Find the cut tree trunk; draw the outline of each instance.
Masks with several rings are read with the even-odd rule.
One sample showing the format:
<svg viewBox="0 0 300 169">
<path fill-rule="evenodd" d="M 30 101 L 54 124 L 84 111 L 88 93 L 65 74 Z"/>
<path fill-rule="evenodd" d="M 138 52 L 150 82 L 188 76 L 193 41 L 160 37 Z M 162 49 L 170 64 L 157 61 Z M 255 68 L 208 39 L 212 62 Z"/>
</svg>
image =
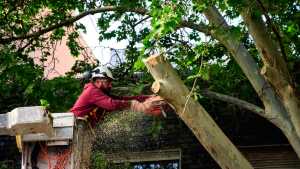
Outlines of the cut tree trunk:
<svg viewBox="0 0 300 169">
<path fill-rule="evenodd" d="M 190 128 L 197 138 L 218 164 L 224 169 L 251 169 L 253 168 L 247 160 L 241 153 L 232 143 L 222 131 L 202 106 L 196 101 L 191 98 L 191 95 L 188 89 L 176 73 L 170 64 L 163 56 L 159 55 L 155 55 L 148 58 L 144 61 L 148 69 L 154 78 L 155 80 L 152 87 L 153 92 L 158 94 L 162 97 L 169 103 L 174 106 L 176 112 L 179 116 L 187 125 Z"/>
</svg>

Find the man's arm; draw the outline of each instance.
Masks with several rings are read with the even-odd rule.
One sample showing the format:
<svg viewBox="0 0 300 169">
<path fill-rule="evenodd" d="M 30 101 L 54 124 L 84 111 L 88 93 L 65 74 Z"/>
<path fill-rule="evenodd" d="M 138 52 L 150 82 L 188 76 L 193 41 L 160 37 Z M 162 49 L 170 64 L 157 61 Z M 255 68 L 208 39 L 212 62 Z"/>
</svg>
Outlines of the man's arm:
<svg viewBox="0 0 300 169">
<path fill-rule="evenodd" d="M 95 91 L 93 94 L 93 104 L 97 105 L 97 106 L 109 111 L 120 110 L 129 109 L 135 112 L 143 112 L 146 114 L 155 115 L 153 116 L 158 116 L 161 114 L 161 110 L 153 103 L 159 98 L 157 97 L 153 97 L 152 99 L 148 99 L 144 102 L 140 102 L 135 100 L 129 101 L 131 100 L 121 100 L 115 99 L 107 95 L 100 91 Z"/>
<path fill-rule="evenodd" d="M 96 91 L 96 90 L 91 93 L 92 94 L 91 98 L 92 96 L 91 102 L 99 107 L 100 107 L 108 111 L 122 110 L 130 107 L 130 101 L 126 100 L 123 100 L 117 99 L 107 95 L 100 91 Z"/>
</svg>

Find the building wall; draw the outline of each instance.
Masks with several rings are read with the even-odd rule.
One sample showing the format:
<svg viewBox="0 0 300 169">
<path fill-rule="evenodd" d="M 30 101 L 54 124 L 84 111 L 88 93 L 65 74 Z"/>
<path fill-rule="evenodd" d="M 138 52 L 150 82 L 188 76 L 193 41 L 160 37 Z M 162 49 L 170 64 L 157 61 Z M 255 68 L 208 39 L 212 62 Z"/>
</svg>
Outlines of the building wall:
<svg viewBox="0 0 300 169">
<path fill-rule="evenodd" d="M 33 57 L 36 63 L 44 67 L 44 77 L 47 79 L 52 79 L 56 77 L 65 75 L 65 73 L 69 72 L 76 61 L 77 60 L 81 60 L 86 62 L 95 64 L 96 63 L 96 59 L 93 54 L 90 48 L 87 47 L 86 43 L 81 36 L 79 36 L 78 41 L 80 45 L 84 47 L 84 49 L 80 54 L 78 57 L 72 56 L 69 49 L 67 45 L 67 37 L 63 37 L 61 41 L 57 42 L 57 44 L 52 46 L 52 47 L 49 52 L 50 52 L 50 56 L 48 56 L 46 61 L 40 61 L 40 59 L 42 55 L 42 51 L 41 49 L 37 49 L 36 51 L 32 53 L 32 57 Z"/>
</svg>

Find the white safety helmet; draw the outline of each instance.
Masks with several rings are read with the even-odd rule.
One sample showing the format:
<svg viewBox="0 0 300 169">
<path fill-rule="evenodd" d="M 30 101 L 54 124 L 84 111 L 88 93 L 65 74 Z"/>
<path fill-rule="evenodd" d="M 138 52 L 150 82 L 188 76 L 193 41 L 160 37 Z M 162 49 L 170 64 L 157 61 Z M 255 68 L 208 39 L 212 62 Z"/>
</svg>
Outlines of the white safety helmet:
<svg viewBox="0 0 300 169">
<path fill-rule="evenodd" d="M 91 77 L 92 79 L 97 77 L 102 78 L 107 78 L 114 79 L 114 78 L 111 72 L 107 67 L 103 66 L 100 66 L 96 67 L 96 68 L 92 70 L 92 75 Z"/>
</svg>

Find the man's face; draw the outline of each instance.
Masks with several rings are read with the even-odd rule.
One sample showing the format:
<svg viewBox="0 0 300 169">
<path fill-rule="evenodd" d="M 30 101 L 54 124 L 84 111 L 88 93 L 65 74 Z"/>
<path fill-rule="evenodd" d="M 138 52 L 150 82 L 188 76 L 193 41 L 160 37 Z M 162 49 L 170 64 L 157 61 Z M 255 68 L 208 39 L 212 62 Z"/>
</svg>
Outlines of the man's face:
<svg viewBox="0 0 300 169">
<path fill-rule="evenodd" d="M 96 87 L 104 91 L 105 92 L 109 92 L 111 90 L 112 86 L 112 80 L 110 79 L 105 78 L 101 79 L 97 79 L 94 84 L 95 84 Z"/>
</svg>

